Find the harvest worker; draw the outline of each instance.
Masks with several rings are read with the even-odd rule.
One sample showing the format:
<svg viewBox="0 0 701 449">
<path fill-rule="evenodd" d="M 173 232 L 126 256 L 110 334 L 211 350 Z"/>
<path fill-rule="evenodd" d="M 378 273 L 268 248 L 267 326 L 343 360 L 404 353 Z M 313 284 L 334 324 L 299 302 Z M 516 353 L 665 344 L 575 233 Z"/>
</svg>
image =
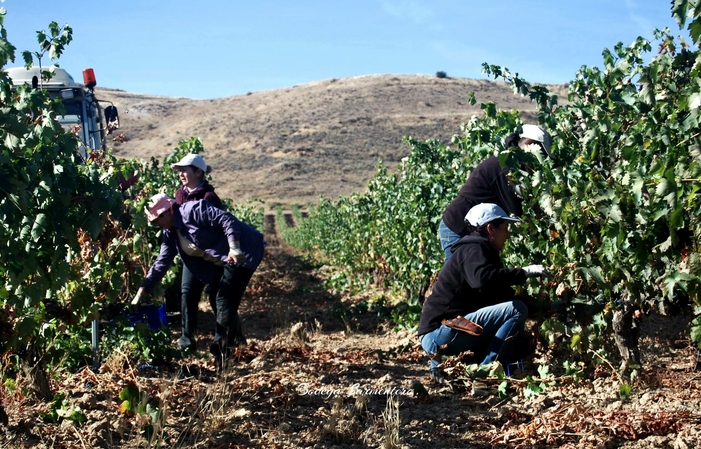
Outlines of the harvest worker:
<svg viewBox="0 0 701 449">
<path fill-rule="evenodd" d="M 532 265 L 522 268 L 505 269 L 499 255 L 510 236 L 508 223 L 521 221 L 517 218 L 511 217 L 499 206 L 491 203 L 482 203 L 471 208 L 465 218 L 470 233 L 453 246 L 453 256 L 443 265 L 432 292 L 423 305 L 418 332 L 422 347 L 431 359 L 430 363 L 431 377 L 440 382 L 442 377 L 438 369 L 441 355 L 455 355 L 467 351 L 473 352 L 482 365 L 497 361 L 507 364 L 525 355 L 513 353 L 517 346 L 528 346 L 524 338 L 520 338 L 529 311 L 524 302 L 516 298 L 512 285 L 524 284 L 529 277 L 546 276 L 547 272 L 542 265 Z"/>
<path fill-rule="evenodd" d="M 214 206 L 223 210 L 222 202 L 214 191 L 214 187 L 206 180 L 205 175 L 212 172 L 212 167 L 206 163 L 202 156 L 195 154 L 187 154 L 178 162 L 170 166 L 178 172 L 182 185 L 177 191 L 175 195 L 175 199 L 178 204 L 182 204 L 188 201 L 194 201 L 202 199 L 206 200 Z"/>
<path fill-rule="evenodd" d="M 240 302 L 250 279 L 262 258 L 265 244 L 261 233 L 239 220 L 231 214 L 213 206 L 205 200 L 192 201 L 179 205 L 170 197 L 164 194 L 156 194 L 150 200 L 146 214 L 149 221 L 164 229 L 160 252 L 132 302 L 134 304 L 139 302 L 143 294 L 153 289 L 161 280 L 173 262 L 175 255 L 179 254 L 184 264 L 200 282 L 212 285 L 216 293 L 216 315 L 215 338 L 209 349 L 219 365 L 229 348 L 237 344 L 236 335 L 232 329 Z"/>
<path fill-rule="evenodd" d="M 179 172 L 179 178 L 182 185 L 175 193 L 175 201 L 179 205 L 189 201 L 205 200 L 219 209 L 224 209 L 221 201 L 212 187 L 205 178 L 206 174 L 211 173 L 212 169 L 199 154 L 187 154 L 178 162 L 170 166 Z M 192 274 L 189 268 L 184 264 L 181 274 L 181 289 L 180 294 L 181 308 L 181 324 L 182 334 L 178 342 L 179 348 L 184 351 L 196 350 L 196 342 L 198 311 L 198 306 L 205 284 Z M 231 315 L 233 333 L 238 343 L 245 344 L 245 339 L 242 333 L 238 312 Z M 211 286 L 208 290 L 210 304 L 216 315 L 216 292 Z"/>
<path fill-rule="evenodd" d="M 522 213 L 521 199 L 515 192 L 507 177 L 511 169 L 502 167 L 497 156 L 491 156 L 478 165 L 468 178 L 456 197 L 449 205 L 444 212 L 439 227 L 439 237 L 445 254 L 444 265 L 448 261 L 453 252 L 451 246 L 468 233 L 467 225 L 464 220 L 467 213 L 474 205 L 482 203 L 495 203 L 509 214 L 520 217 Z M 541 126 L 525 124 L 520 133 L 513 133 L 506 138 L 504 144 L 506 148 L 517 147 L 524 149 L 530 145 L 537 144 L 548 157 L 554 158 L 550 151 L 552 138 Z"/>
</svg>

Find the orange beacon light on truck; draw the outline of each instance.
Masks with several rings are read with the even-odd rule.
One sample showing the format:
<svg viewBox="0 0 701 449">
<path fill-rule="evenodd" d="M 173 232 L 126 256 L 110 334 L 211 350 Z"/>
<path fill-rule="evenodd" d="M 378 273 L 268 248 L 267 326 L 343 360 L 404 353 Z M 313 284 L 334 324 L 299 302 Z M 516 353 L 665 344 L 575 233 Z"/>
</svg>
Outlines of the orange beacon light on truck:
<svg viewBox="0 0 701 449">
<path fill-rule="evenodd" d="M 93 89 L 96 85 L 96 79 L 94 74 L 94 70 L 92 68 L 88 68 L 83 70 L 83 78 L 85 87 L 89 89 Z"/>
</svg>

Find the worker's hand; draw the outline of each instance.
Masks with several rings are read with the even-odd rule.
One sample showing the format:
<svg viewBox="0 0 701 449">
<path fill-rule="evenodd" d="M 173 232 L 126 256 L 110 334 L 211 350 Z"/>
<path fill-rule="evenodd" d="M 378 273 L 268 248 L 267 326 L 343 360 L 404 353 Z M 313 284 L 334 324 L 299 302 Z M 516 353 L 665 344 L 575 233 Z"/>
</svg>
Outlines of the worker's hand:
<svg viewBox="0 0 701 449">
<path fill-rule="evenodd" d="M 228 255 L 228 262 L 235 266 L 239 266 L 245 263 L 245 255 L 241 249 L 240 250 L 240 245 L 238 241 L 234 242 L 230 242 L 230 247 Z"/>
<path fill-rule="evenodd" d="M 134 297 L 131 302 L 132 305 L 136 305 L 139 304 L 142 298 L 145 294 L 145 290 L 143 288 L 139 288 L 138 292 L 137 293 Z"/>
<path fill-rule="evenodd" d="M 523 268 L 526 273 L 526 277 L 549 277 L 550 273 L 547 271 L 543 265 L 531 265 Z"/>
</svg>

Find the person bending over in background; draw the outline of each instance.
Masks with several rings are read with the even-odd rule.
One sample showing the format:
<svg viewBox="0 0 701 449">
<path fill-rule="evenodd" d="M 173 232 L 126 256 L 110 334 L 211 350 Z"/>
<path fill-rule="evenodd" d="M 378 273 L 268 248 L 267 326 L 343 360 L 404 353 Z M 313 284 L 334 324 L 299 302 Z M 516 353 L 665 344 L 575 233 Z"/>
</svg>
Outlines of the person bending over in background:
<svg viewBox="0 0 701 449">
<path fill-rule="evenodd" d="M 510 236 L 508 223 L 521 221 L 509 216 L 500 206 L 490 203 L 482 203 L 471 208 L 465 219 L 468 223 L 469 235 L 462 238 L 453 247 L 453 256 L 443 265 L 431 294 L 423 305 L 418 332 L 422 347 L 431 359 L 430 364 L 431 377 L 440 383 L 444 379 L 438 369 L 442 355 L 454 355 L 471 350 L 482 366 L 498 360 L 504 365 L 528 355 L 516 352 L 531 353 L 530 343 L 522 334 L 528 314 L 528 308 L 524 302 L 516 298 L 512 285 L 524 284 L 529 277 L 546 276 L 547 272 L 542 265 L 533 265 L 522 268 L 504 268 L 499 255 Z"/>
<path fill-rule="evenodd" d="M 215 288 L 216 302 L 216 315 L 215 338 L 209 349 L 219 366 L 231 347 L 241 344 L 233 328 L 242 296 L 252 276 L 263 256 L 265 244 L 261 233 L 239 220 L 231 214 L 213 206 L 205 200 L 193 201 L 178 205 L 174 199 L 164 194 L 157 194 L 151 198 L 146 214 L 149 221 L 163 228 L 163 236 L 159 255 L 149 271 L 131 304 L 137 304 L 143 295 L 153 289 L 161 280 L 173 262 L 175 255 L 179 254 L 184 264 L 199 281 Z"/>
<path fill-rule="evenodd" d="M 179 172 L 179 178 L 182 184 L 175 194 L 175 200 L 178 206 L 190 201 L 205 200 L 215 207 L 224 210 L 223 204 L 213 188 L 204 177 L 213 170 L 200 155 L 188 154 L 170 167 Z M 183 264 L 181 272 L 180 308 L 182 333 L 177 345 L 182 351 L 195 350 L 198 320 L 199 303 L 205 284 L 192 274 L 187 266 Z M 237 338 L 241 343 L 245 343 L 238 314 L 236 313 L 232 327 Z M 208 287 L 208 294 L 210 305 L 216 316 L 216 288 Z"/>
<path fill-rule="evenodd" d="M 517 195 L 507 177 L 511 169 L 502 167 L 497 156 L 491 156 L 478 165 L 468 178 L 456 197 L 448 206 L 444 212 L 439 227 L 439 237 L 445 254 L 444 265 L 448 261 L 452 254 L 451 246 L 463 237 L 468 234 L 467 225 L 463 219 L 472 206 L 482 203 L 495 203 L 509 214 L 519 217 L 523 214 L 521 200 Z M 532 144 L 539 144 L 547 157 L 553 157 L 550 151 L 552 138 L 542 127 L 527 124 L 522 126 L 521 132 L 509 135 L 504 141 L 505 148 L 516 147 L 523 149 Z"/>
</svg>

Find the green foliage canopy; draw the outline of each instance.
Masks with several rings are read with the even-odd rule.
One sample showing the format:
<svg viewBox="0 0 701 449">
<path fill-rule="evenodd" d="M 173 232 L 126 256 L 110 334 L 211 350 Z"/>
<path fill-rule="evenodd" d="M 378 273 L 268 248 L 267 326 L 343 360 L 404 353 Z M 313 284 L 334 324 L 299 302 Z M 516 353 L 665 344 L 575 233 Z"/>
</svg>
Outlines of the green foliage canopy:
<svg viewBox="0 0 701 449">
<path fill-rule="evenodd" d="M 147 224 L 143 211 L 150 196 L 158 192 L 173 194 L 180 184 L 177 173 L 169 167 L 188 153 L 200 153 L 205 149 L 197 136 L 182 142 L 162 163 L 152 158 L 150 162 L 117 159 L 108 152 L 92 152 L 86 161 L 79 154 L 81 143 L 76 135 L 63 129 L 57 118 L 64 112 L 60 99 L 52 100 L 45 90 L 22 86 L 14 88 L 5 70 L 0 70 L 0 260 L 0 357 L 7 352 L 34 348 L 29 352 L 53 363 L 70 358 L 73 365 L 77 354 L 85 354 L 89 359 L 89 348 L 85 341 L 76 341 L 85 337 L 87 323 L 95 319 L 110 318 L 110 314 L 120 310 L 136 290 L 160 249 L 160 230 Z M 25 63 L 29 67 L 47 53 L 52 60 L 58 58 L 72 39 L 72 30 L 67 25 L 62 28 L 52 21 L 48 32 L 38 31 L 39 53 L 23 52 Z M 0 7 L 0 69 L 15 59 L 15 48 L 8 42 L 4 22 L 5 10 Z M 227 208 L 243 220 L 262 228 L 262 210 L 225 201 Z M 125 342 L 135 336 L 122 333 Z M 175 278 L 173 270 L 164 283 Z M 119 345 L 111 344 L 107 351 Z"/>
<path fill-rule="evenodd" d="M 454 149 L 435 141 L 419 142 L 409 138 L 410 153 L 393 175 L 381 166 L 365 192 L 336 200 L 321 200 L 298 231 L 296 240 L 357 282 L 372 281 L 407 291 L 410 304 L 415 304 L 428 283 L 441 266 L 442 256 L 436 232 L 443 210 L 476 165 L 493 153 L 514 170 L 513 180 L 524 200 L 524 219 L 515 229 L 505 254 L 508 264 L 519 266 L 542 262 L 556 272 L 553 282 L 528 285 L 528 293 L 546 301 L 560 298 L 592 305 L 616 300 L 620 303 L 665 309 L 666 301 L 685 294 L 700 305 L 701 257 L 699 250 L 701 200 L 697 194 L 701 184 L 701 132 L 699 125 L 701 54 L 695 49 L 701 36 L 700 1 L 674 1 L 672 13 L 682 26 L 687 23 L 692 45 L 665 30 L 653 32 L 658 49 L 651 59 L 652 43 L 640 37 L 628 47 L 620 43 L 604 51 L 602 68 L 583 66 L 569 85 L 568 104 L 562 105 L 544 86 L 534 86 L 504 68 L 484 63 L 485 72 L 510 84 L 516 94 L 527 96 L 539 106 L 539 122 L 553 134 L 556 161 L 544 158 L 542 153 L 502 148 L 503 138 L 523 124 L 517 112 L 497 111 L 493 103 L 483 103 L 484 117 L 473 117 L 453 139 Z"/>
</svg>

